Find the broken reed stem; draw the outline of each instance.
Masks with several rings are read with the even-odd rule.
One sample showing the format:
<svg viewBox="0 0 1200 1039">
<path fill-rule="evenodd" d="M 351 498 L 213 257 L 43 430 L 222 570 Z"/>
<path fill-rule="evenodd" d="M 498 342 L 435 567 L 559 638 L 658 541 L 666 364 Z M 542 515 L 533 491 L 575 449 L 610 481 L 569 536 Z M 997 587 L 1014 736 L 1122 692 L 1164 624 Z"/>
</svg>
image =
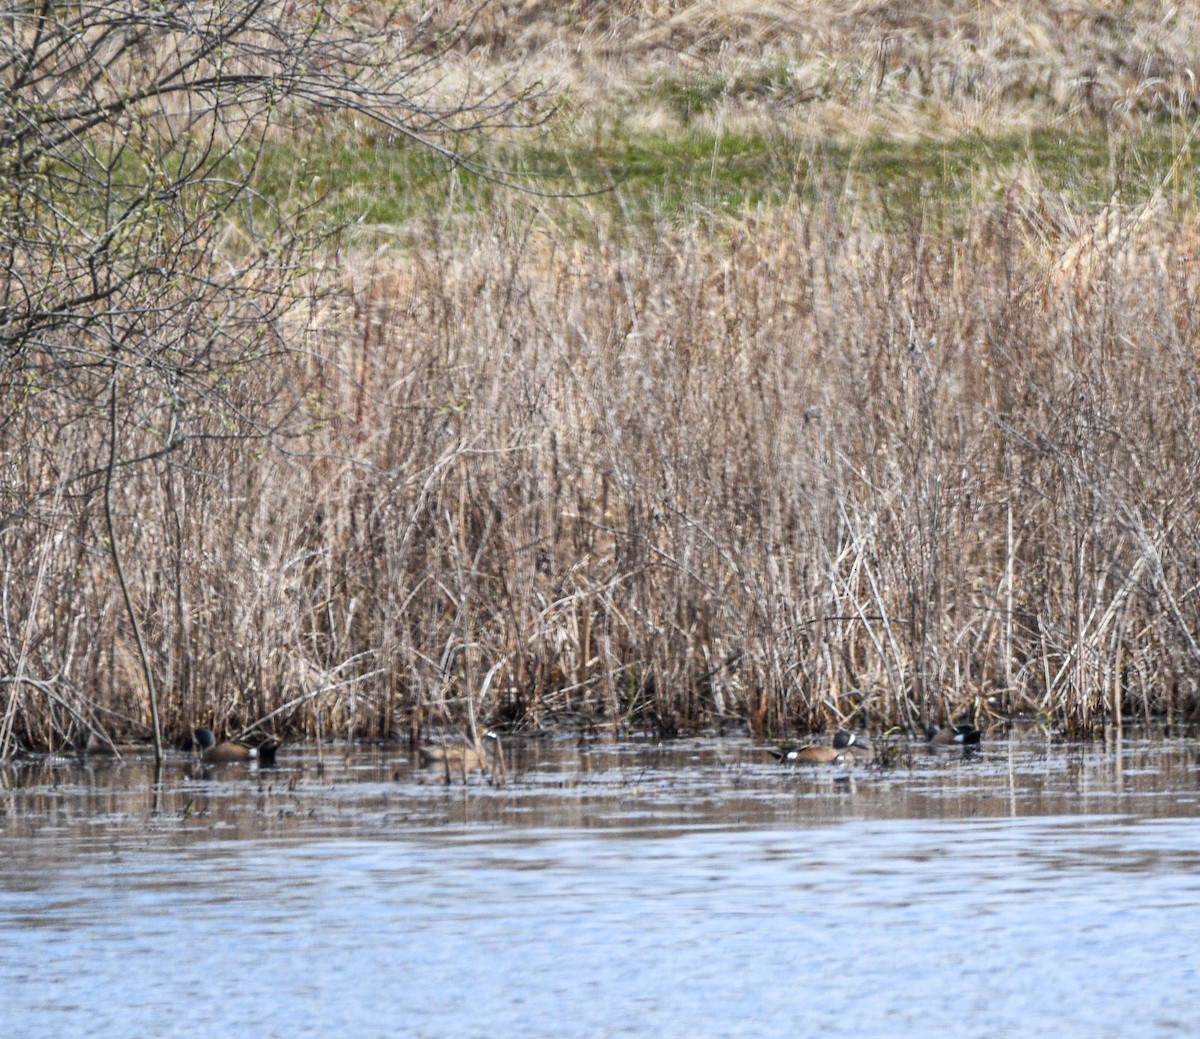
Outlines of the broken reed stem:
<svg viewBox="0 0 1200 1039">
<path fill-rule="evenodd" d="M 113 481 L 118 462 L 119 450 L 118 400 L 119 378 L 119 358 L 114 354 L 109 390 L 109 453 L 103 476 L 103 509 L 108 538 L 108 550 L 123 606 L 132 631 L 146 688 L 151 719 L 151 731 L 156 764 L 161 764 L 164 756 L 158 703 L 153 668 L 143 636 L 137 608 L 132 599 L 126 578 L 116 529 L 113 517 Z"/>
</svg>

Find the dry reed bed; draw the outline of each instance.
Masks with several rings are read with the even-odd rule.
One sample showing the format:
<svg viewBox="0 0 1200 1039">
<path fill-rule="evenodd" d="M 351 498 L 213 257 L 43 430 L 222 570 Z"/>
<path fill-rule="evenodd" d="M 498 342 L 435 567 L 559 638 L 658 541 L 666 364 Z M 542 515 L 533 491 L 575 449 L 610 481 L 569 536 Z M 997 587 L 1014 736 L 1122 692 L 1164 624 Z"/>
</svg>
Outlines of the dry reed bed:
<svg viewBox="0 0 1200 1039">
<path fill-rule="evenodd" d="M 446 25 L 475 16 L 464 42 L 464 69 L 504 71 L 569 91 L 573 108 L 585 121 L 613 119 L 636 126 L 661 127 L 671 116 L 666 97 L 702 102 L 688 113 L 723 130 L 788 127 L 802 132 L 848 134 L 1004 134 L 1048 126 L 1064 129 L 1130 125 L 1148 116 L 1194 117 L 1200 97 L 1200 13 L 1193 4 L 1164 5 L 1146 0 L 1077 3 L 1073 0 L 1020 0 L 1011 4 L 950 0 L 914 4 L 903 0 L 818 0 L 794 3 L 735 0 L 508 0 L 480 5 L 474 0 L 461 0 L 435 9 Z"/>
<path fill-rule="evenodd" d="M 1130 714 L 1193 718 L 1197 705 L 1200 479 L 1197 282 L 1190 235 L 1162 213 L 1127 220 L 1130 235 L 1058 240 L 1022 216 L 1047 207 L 1014 205 L 978 215 L 963 237 L 885 236 L 852 227 L 834 210 L 756 215 L 712 234 L 698 227 L 621 246 L 554 241 L 510 212 L 469 242 L 449 243 L 432 230 L 408 256 L 342 256 L 333 290 L 314 295 L 291 332 L 306 350 L 243 375 L 243 393 L 302 405 L 278 419 L 278 450 L 257 441 L 199 442 L 122 476 L 117 532 L 173 738 L 202 720 L 232 731 L 257 725 L 285 735 L 387 736 L 429 723 L 600 724 L 669 732 L 734 718 L 762 734 L 845 723 L 913 726 L 948 715 L 1046 711 L 1076 733 Z M 96 487 L 71 486 L 2 530 L 3 724 L 27 746 L 52 747 L 96 729 L 115 735 L 143 733 L 147 707 L 110 571 Z M 98 450 L 63 424 L 45 393 L 26 402 L 25 451 L 5 456 L 3 481 L 24 496 Z"/>
</svg>

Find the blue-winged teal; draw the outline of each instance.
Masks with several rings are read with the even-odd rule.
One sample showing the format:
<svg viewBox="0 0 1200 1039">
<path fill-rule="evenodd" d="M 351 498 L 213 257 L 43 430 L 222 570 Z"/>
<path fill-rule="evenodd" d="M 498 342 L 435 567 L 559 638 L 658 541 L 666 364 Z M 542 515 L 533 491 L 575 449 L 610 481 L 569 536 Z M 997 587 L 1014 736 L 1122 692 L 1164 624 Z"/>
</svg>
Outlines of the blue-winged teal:
<svg viewBox="0 0 1200 1039">
<path fill-rule="evenodd" d="M 484 736 L 479 748 L 465 742 L 421 745 L 418 750 L 421 765 L 440 767 L 447 772 L 466 773 L 476 771 L 495 771 L 503 768 L 503 753 L 499 738 L 495 732 L 489 731 Z"/>
<path fill-rule="evenodd" d="M 843 751 L 830 746 L 812 745 L 786 748 L 786 752 L 780 757 L 781 763 L 802 765 L 807 764 L 817 765 L 826 764 L 840 764 L 846 762 L 848 755 Z"/>
<path fill-rule="evenodd" d="M 974 746 L 979 744 L 981 740 L 981 732 L 969 723 L 953 723 L 943 727 L 931 722 L 926 729 L 927 742 L 935 746 Z"/>
<path fill-rule="evenodd" d="M 254 746 L 240 741 L 228 741 L 218 742 L 209 728 L 200 726 L 193 731 L 193 743 L 201 750 L 202 759 L 209 763 L 244 763 L 257 760 L 261 765 L 274 765 L 278 744 L 274 742 L 265 742 Z"/>
<path fill-rule="evenodd" d="M 834 735 L 832 746 L 812 743 L 804 744 L 788 744 L 778 747 L 767 747 L 767 752 L 782 764 L 795 765 L 850 764 L 859 757 L 873 754 L 873 749 L 865 736 L 845 731 L 840 731 Z"/>
<path fill-rule="evenodd" d="M 874 747 L 866 736 L 861 734 L 840 730 L 835 735 L 833 739 L 833 748 L 860 757 L 870 757 L 874 755 Z"/>
<path fill-rule="evenodd" d="M 815 744 L 786 744 L 779 747 L 767 747 L 767 752 L 782 764 L 791 765 L 816 765 L 845 763 L 848 753 L 834 747 Z"/>
</svg>

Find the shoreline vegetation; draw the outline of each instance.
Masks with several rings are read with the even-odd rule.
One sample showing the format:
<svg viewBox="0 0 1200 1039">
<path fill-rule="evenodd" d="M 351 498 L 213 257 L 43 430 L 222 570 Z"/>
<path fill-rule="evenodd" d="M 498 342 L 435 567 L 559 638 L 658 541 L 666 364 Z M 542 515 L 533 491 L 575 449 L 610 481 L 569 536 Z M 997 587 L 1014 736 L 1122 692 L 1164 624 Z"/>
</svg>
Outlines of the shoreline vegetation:
<svg viewBox="0 0 1200 1039">
<path fill-rule="evenodd" d="M 235 406 L 190 412 L 199 432 L 163 441 L 169 401 L 198 390 L 163 379 L 136 384 L 144 418 L 120 429 L 124 466 L 105 468 L 105 397 L 79 404 L 6 357 L 0 389 L 0 754 L 146 737 L 152 725 L 142 643 L 167 744 L 206 724 L 221 736 L 395 738 L 430 727 L 686 732 L 734 724 L 761 738 L 848 727 L 921 733 L 928 722 L 1038 717 L 1072 738 L 1135 721 L 1187 726 L 1200 720 L 1200 225 L 1196 211 L 1200 107 L 1200 13 L 1148 3 L 771 3 L 513 2 L 439 5 L 431 16 L 467 27 L 439 66 L 440 88 L 530 82 L 528 129 L 471 138 L 478 176 L 350 117 L 296 118 L 255 146 L 250 201 L 223 211 L 213 265 L 231 262 L 266 208 L 299 214 L 314 227 L 343 225 L 295 268 L 257 346 L 201 381 L 235 389 Z M 189 316 L 254 339 L 248 316 Z"/>
</svg>

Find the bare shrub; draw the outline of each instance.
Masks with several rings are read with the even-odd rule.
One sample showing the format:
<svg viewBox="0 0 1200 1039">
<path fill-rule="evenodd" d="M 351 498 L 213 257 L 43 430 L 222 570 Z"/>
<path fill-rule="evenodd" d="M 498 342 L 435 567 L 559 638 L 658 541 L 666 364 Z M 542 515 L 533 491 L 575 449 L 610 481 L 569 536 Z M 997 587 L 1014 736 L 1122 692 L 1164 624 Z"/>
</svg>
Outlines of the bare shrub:
<svg viewBox="0 0 1200 1039">
<path fill-rule="evenodd" d="M 140 661 L 143 715 L 121 689 L 119 721 L 149 729 L 162 756 L 155 675 L 176 681 L 179 672 L 155 659 L 164 643 L 188 636 L 198 604 L 184 596 L 182 550 L 197 490 L 230 479 L 226 468 L 193 470 L 214 445 L 303 431 L 308 388 L 304 368 L 263 374 L 304 343 L 280 338 L 279 323 L 296 299 L 293 279 L 315 235 L 306 213 L 316 194 L 302 193 L 283 209 L 249 190 L 266 141 L 329 112 L 345 113 L 463 165 L 458 142 L 516 118 L 517 93 L 506 83 L 447 82 L 442 63 L 465 27 L 445 34 L 393 7 L 354 8 L 279 0 L 167 0 L 163 3 L 9 5 L 0 17 L 0 430 L 6 448 L 0 496 L 0 532 L 7 536 L 9 637 L 0 650 L 10 681 L 8 707 L 0 718 L 0 757 L 14 745 L 14 731 L 41 745 L 49 732 L 76 738 L 98 720 L 63 696 L 52 694 L 38 733 L 25 730 L 19 706 L 101 665 L 127 683 L 115 646 Z M 47 606 L 19 548 L 47 562 L 63 550 L 61 532 L 75 528 L 80 564 Z M 46 637 L 65 653 L 59 625 L 82 614 L 105 631 L 81 664 L 74 651 L 34 665 Z M 112 632 L 114 610 L 97 590 L 96 547 L 103 547 L 128 630 Z M 174 614 L 158 612 L 170 583 L 159 548 L 174 526 Z M 254 668 L 242 668 L 238 688 L 246 688 Z"/>
</svg>

